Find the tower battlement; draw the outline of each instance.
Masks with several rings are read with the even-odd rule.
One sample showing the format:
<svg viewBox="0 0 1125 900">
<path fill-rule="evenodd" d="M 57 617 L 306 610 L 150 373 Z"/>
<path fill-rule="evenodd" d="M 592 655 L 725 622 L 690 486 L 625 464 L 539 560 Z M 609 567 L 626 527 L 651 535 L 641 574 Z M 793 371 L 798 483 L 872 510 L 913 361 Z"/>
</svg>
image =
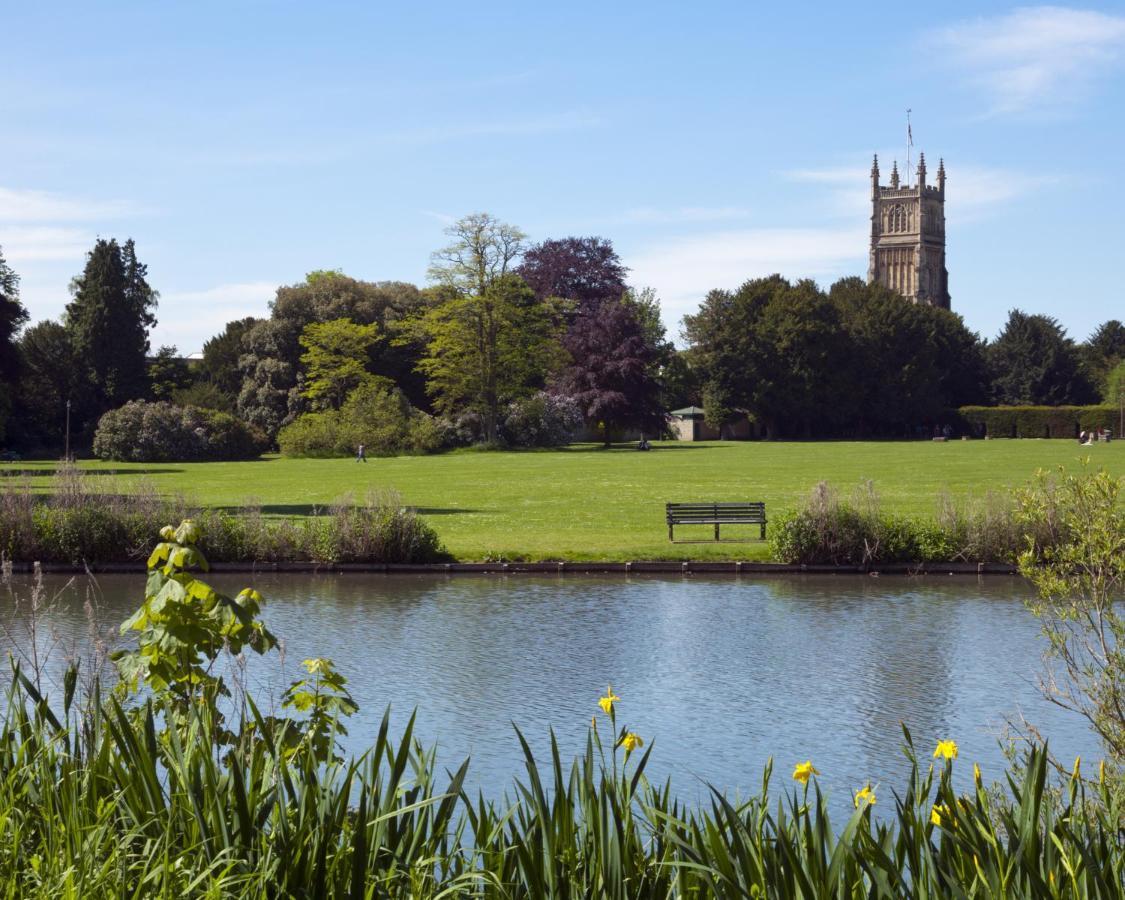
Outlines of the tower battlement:
<svg viewBox="0 0 1125 900">
<path fill-rule="evenodd" d="M 912 302 L 949 308 L 948 275 L 945 263 L 945 224 L 944 207 L 946 175 L 943 162 L 939 163 L 936 185 L 927 185 L 925 157 L 921 153 L 914 185 L 902 184 L 895 161 L 888 186 L 881 184 L 878 160 L 875 156 L 871 172 L 871 192 L 872 208 L 868 282 L 878 282 L 896 291 Z"/>
</svg>

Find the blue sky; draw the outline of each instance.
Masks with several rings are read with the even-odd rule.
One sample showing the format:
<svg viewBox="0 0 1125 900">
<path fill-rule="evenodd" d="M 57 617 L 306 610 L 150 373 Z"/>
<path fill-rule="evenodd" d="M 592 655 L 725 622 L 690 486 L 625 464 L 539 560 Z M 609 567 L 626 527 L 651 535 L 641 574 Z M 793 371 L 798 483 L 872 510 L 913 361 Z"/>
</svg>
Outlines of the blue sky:
<svg viewBox="0 0 1125 900">
<path fill-rule="evenodd" d="M 1125 9 L 1120 5 L 1024 7 L 1003 4 L 515 3 L 24 3 L 3 1 L 4 45 L 0 69 L 0 246 L 23 280 L 23 298 L 35 319 L 60 315 L 94 236 L 133 237 L 162 297 L 154 339 L 192 353 L 230 318 L 265 313 L 274 288 L 318 268 L 337 268 L 364 279 L 424 282 L 429 253 L 444 243 L 443 226 L 462 214 L 483 209 L 524 228 L 533 239 L 592 233 L 612 239 L 638 285 L 657 288 L 671 333 L 709 290 L 775 271 L 822 282 L 866 271 L 870 154 L 878 151 L 884 172 L 905 156 L 905 109 L 912 108 L 915 149 L 947 164 L 948 263 L 953 307 L 982 335 L 995 336 L 1011 307 L 1054 315 L 1080 340 L 1105 318 L 1125 318 Z"/>
</svg>

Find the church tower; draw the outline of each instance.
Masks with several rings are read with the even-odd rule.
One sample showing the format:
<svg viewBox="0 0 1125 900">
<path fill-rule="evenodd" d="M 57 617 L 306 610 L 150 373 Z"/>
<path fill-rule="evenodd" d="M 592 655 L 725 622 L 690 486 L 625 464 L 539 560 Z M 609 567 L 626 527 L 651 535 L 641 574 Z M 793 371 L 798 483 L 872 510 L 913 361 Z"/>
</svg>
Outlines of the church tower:
<svg viewBox="0 0 1125 900">
<path fill-rule="evenodd" d="M 901 184 L 896 162 L 893 167 L 888 187 L 881 185 L 877 156 L 871 170 L 872 215 L 868 283 L 877 282 L 896 291 L 910 301 L 949 309 L 948 276 L 945 261 L 945 172 L 943 162 L 939 162 L 936 186 L 927 185 L 925 159 L 923 153 L 919 159 L 916 185 Z"/>
</svg>

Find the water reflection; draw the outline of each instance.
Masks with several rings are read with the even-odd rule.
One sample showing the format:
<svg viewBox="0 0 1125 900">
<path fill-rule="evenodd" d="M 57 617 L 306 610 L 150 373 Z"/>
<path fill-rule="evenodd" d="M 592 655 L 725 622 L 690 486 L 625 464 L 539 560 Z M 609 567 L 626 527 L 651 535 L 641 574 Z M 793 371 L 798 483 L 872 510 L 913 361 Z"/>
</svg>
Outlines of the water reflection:
<svg viewBox="0 0 1125 900">
<path fill-rule="evenodd" d="M 612 681 L 624 723 L 655 743 L 653 774 L 672 777 L 685 800 L 702 796 L 704 781 L 746 793 L 755 789 L 771 754 L 785 783 L 795 761 L 812 757 L 839 807 L 850 801 L 850 791 L 868 781 L 899 787 L 905 774 L 900 721 L 908 724 L 926 755 L 938 739 L 952 737 L 961 745 L 964 779 L 974 758 L 995 778 L 1004 764 L 994 736 L 1005 718 L 1021 710 L 1041 726 L 1060 755 L 1098 757 L 1097 747 L 1082 722 L 1043 702 L 1034 686 L 1043 644 L 1035 621 L 1021 604 L 1027 586 L 1015 579 L 866 578 L 853 576 L 752 579 L 686 578 L 295 576 L 216 576 L 215 583 L 234 592 L 252 581 L 268 598 L 264 619 L 286 643 L 285 661 L 252 659 L 247 669 L 253 689 L 266 706 L 295 675 L 302 657 L 330 656 L 349 680 L 362 711 L 350 725 L 351 750 L 364 749 L 389 702 L 398 727 L 416 706 L 421 739 L 440 744 L 440 759 L 449 765 L 470 754 L 473 783 L 498 796 L 522 766 L 511 724 L 515 723 L 542 754 L 552 725 L 567 756 L 580 750 L 597 698 Z M 108 576 L 100 578 L 102 621 L 119 623 L 135 605 L 143 583 L 138 577 Z M 53 628 L 68 641 L 81 644 L 88 630 L 79 592 L 72 589 L 50 615 Z"/>
</svg>

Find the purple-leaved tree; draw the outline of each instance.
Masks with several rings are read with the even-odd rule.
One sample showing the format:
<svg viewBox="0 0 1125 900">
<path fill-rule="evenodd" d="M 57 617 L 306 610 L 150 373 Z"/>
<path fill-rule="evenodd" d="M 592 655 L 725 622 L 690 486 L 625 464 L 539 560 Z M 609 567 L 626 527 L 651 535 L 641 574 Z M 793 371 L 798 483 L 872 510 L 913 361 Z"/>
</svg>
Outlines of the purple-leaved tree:
<svg viewBox="0 0 1125 900">
<path fill-rule="evenodd" d="M 525 251 L 521 265 L 516 271 L 532 289 L 539 300 L 555 297 L 573 301 L 579 313 L 590 310 L 605 302 L 620 300 L 626 289 L 625 277 L 628 271 L 621 263 L 610 241 L 599 237 L 566 237 L 568 238 L 547 240 Z"/>
<path fill-rule="evenodd" d="M 608 301 L 580 313 L 564 339 L 564 346 L 574 360 L 558 380 L 555 390 L 577 401 L 587 422 L 602 429 L 604 443 L 608 446 L 615 431 L 627 428 L 638 428 L 643 434 L 656 436 L 663 432 L 666 425 L 664 412 L 660 403 L 660 386 L 653 373 L 657 350 L 647 339 L 632 309 L 621 301 Z"/>
</svg>

